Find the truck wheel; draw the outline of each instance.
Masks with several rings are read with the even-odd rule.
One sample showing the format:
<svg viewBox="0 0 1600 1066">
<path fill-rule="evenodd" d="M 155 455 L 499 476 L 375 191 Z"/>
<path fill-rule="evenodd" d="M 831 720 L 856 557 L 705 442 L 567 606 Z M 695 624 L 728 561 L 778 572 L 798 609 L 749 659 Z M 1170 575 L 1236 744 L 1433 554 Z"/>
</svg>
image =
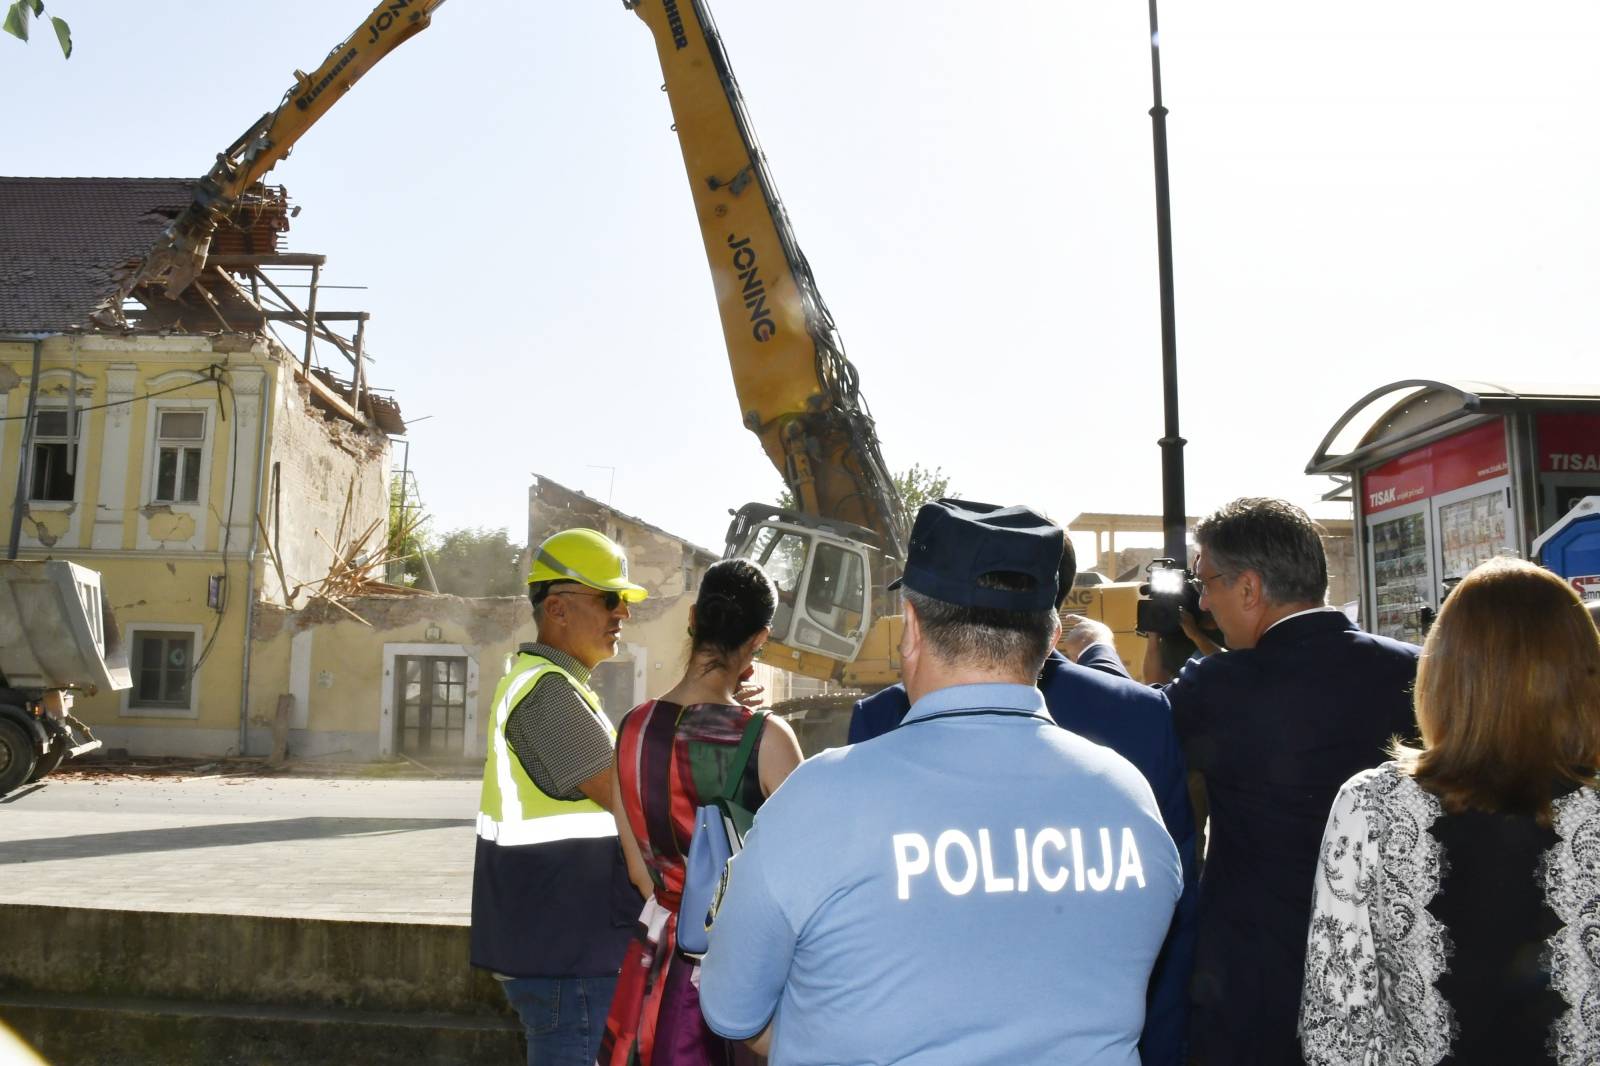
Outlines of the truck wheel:
<svg viewBox="0 0 1600 1066">
<path fill-rule="evenodd" d="M 0 718 L 0 796 L 5 794 L 29 781 L 36 768 L 37 754 L 32 738 L 22 726 L 8 719 Z"/>
<path fill-rule="evenodd" d="M 66 749 L 58 743 L 46 754 L 37 756 L 35 769 L 27 779 L 29 784 L 39 781 L 57 769 L 66 758 Z"/>
</svg>

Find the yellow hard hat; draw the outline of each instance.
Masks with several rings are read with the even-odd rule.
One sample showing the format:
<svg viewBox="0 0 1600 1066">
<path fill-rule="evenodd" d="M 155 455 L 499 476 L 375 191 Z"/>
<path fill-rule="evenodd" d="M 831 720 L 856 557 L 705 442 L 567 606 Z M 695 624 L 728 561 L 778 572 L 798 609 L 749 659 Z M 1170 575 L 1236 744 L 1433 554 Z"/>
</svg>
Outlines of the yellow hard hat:
<svg viewBox="0 0 1600 1066">
<path fill-rule="evenodd" d="M 556 533 L 541 543 L 534 553 L 532 566 L 527 580 L 529 585 L 551 581 L 574 581 L 594 589 L 618 592 L 624 601 L 634 603 L 644 600 L 648 594 L 646 589 L 629 581 L 627 561 L 620 546 L 598 531 L 585 528 L 575 528 Z"/>
</svg>

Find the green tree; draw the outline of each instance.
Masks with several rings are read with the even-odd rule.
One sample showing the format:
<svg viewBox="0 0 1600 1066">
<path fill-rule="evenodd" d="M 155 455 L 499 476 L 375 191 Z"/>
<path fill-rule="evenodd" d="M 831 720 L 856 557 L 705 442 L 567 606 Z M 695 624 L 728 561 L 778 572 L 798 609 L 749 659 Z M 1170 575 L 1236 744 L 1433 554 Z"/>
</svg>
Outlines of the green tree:
<svg viewBox="0 0 1600 1066">
<path fill-rule="evenodd" d="M 3 26 L 4 31 L 24 41 L 30 40 L 31 19 L 44 17 L 45 11 L 43 0 L 14 0 L 9 5 Z M 68 24 L 61 18 L 50 16 L 50 21 L 65 58 L 70 58 L 72 51 L 72 41 Z"/>
<path fill-rule="evenodd" d="M 522 594 L 525 587 L 525 575 L 522 568 L 524 546 L 510 541 L 506 528 L 490 529 L 474 527 L 453 530 L 440 537 L 429 549 L 429 561 L 440 592 L 463 596 L 513 596 Z"/>
<path fill-rule="evenodd" d="M 914 463 L 910 468 L 894 475 L 893 480 L 908 521 L 913 520 L 922 505 L 953 495 L 949 488 L 950 478 L 942 472 L 942 467 L 926 468 Z"/>
<path fill-rule="evenodd" d="M 915 462 L 911 467 L 892 476 L 895 489 L 899 496 L 908 521 L 913 520 L 917 512 L 923 504 L 954 495 L 949 488 L 950 478 L 942 472 L 942 467 L 925 468 Z M 774 502 L 778 507 L 793 510 L 795 505 L 793 493 L 785 487 Z"/>
<path fill-rule="evenodd" d="M 391 480 L 386 557 L 394 561 L 389 579 L 412 586 L 429 587 L 424 579 L 425 569 L 423 555 L 429 548 L 426 526 L 428 517 L 407 493 L 399 480 Z"/>
</svg>

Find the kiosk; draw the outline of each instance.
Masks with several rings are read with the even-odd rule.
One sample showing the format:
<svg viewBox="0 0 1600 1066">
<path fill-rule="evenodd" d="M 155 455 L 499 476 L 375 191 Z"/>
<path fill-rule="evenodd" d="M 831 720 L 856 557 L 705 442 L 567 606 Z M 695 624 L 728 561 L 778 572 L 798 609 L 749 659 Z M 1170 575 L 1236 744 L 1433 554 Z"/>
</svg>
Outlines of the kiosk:
<svg viewBox="0 0 1600 1066">
<path fill-rule="evenodd" d="M 1600 495 L 1600 385 L 1505 385 L 1480 382 L 1409 379 L 1378 388 L 1357 401 L 1328 431 L 1306 467 L 1306 473 L 1333 476 L 1339 485 L 1323 498 L 1353 501 L 1362 624 L 1368 631 L 1419 643 L 1446 587 L 1495 553 L 1534 558 L 1533 543 L 1586 497 Z"/>
</svg>

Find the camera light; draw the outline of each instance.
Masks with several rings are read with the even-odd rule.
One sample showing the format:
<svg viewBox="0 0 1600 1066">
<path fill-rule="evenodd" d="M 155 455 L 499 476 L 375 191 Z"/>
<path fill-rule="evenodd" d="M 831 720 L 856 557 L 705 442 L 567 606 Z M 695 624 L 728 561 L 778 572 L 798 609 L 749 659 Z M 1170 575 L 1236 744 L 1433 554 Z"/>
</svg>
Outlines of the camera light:
<svg viewBox="0 0 1600 1066">
<path fill-rule="evenodd" d="M 1155 569 L 1150 572 L 1149 581 L 1151 595 L 1175 595 L 1181 593 L 1184 585 L 1184 574 L 1182 570 L 1168 569 Z"/>
</svg>

